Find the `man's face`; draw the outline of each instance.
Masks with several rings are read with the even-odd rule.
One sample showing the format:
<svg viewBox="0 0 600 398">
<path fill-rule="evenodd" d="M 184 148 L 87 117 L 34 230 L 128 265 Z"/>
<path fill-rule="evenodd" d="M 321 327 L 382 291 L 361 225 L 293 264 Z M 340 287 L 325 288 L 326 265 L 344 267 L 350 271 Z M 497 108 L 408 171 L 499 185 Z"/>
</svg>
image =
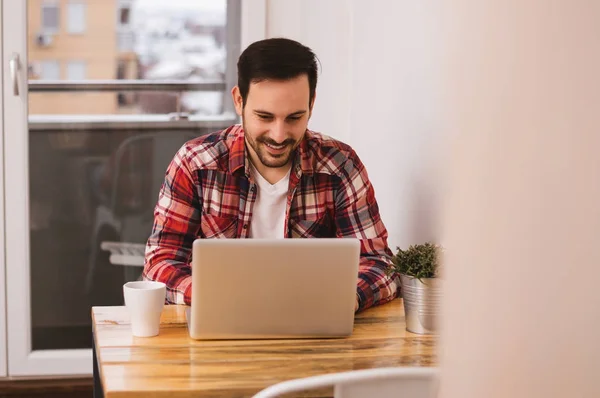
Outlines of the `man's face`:
<svg viewBox="0 0 600 398">
<path fill-rule="evenodd" d="M 257 161 L 270 168 L 281 168 L 289 164 L 294 151 L 300 143 L 306 130 L 312 107 L 309 103 L 310 96 L 308 78 L 305 74 L 295 78 L 283 81 L 273 80 L 266 80 L 250 84 L 246 103 L 244 107 L 237 86 L 233 89 L 232 93 L 237 112 L 242 118 L 246 141 L 252 161 L 257 165 Z"/>
</svg>

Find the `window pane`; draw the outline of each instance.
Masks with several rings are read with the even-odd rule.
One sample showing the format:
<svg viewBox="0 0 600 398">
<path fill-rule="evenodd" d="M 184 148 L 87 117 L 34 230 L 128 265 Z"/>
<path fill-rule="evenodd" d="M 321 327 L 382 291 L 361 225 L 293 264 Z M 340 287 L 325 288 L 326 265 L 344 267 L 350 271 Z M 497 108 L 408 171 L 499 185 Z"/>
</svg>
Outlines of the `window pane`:
<svg viewBox="0 0 600 398">
<path fill-rule="evenodd" d="M 129 24 L 130 9 L 128 8 L 121 8 L 120 11 L 120 23 L 121 25 L 125 25 Z"/>
<path fill-rule="evenodd" d="M 60 65 L 58 61 L 52 60 L 45 60 L 40 62 L 40 79 L 45 80 L 56 80 L 60 79 Z"/>
<path fill-rule="evenodd" d="M 56 32 L 59 27 L 59 9 L 57 5 L 44 5 L 42 8 L 42 31 L 49 33 Z"/>
<path fill-rule="evenodd" d="M 85 78 L 91 80 L 120 80 L 139 79 L 151 81 L 210 82 L 225 80 L 227 15 L 226 0 L 104 0 L 90 1 L 74 0 L 52 3 L 47 0 L 28 0 L 29 14 L 28 33 L 30 37 L 28 55 L 31 65 L 49 58 L 64 60 L 64 78 L 71 80 L 81 75 L 81 67 L 76 67 L 79 72 L 71 71 L 67 60 L 76 60 L 85 63 Z M 30 87 L 29 108 L 31 114 L 166 114 L 178 111 L 192 115 L 218 115 L 223 113 L 224 102 L 230 101 L 230 96 L 222 91 L 215 92 L 195 91 L 160 91 L 154 90 L 131 92 L 37 92 Z M 66 29 L 57 29 L 60 12 L 59 4 L 65 4 Z M 35 73 L 35 66 L 29 75 L 31 79 L 48 78 L 46 73 Z M 50 25 L 55 27 L 54 34 L 41 35 Z M 43 18 L 38 18 L 40 10 L 44 10 Z"/>
<path fill-rule="evenodd" d="M 67 80 L 86 80 L 86 66 L 85 62 L 81 61 L 70 61 L 67 65 Z"/>
<path fill-rule="evenodd" d="M 36 79 L 65 79 L 58 83 L 75 85 L 71 80 L 112 80 L 124 85 L 129 80 L 174 80 L 182 83 L 224 80 L 226 47 L 225 33 L 226 25 L 226 0 L 59 0 L 67 26 L 37 39 L 43 31 L 41 8 L 51 0 L 27 0 L 28 14 L 29 136 L 29 206 L 31 313 L 31 342 L 33 350 L 91 347 L 90 305 L 123 305 L 122 283 L 139 278 L 142 270 L 145 243 L 151 231 L 154 208 L 167 166 L 183 143 L 196 137 L 230 126 L 233 117 L 223 113 L 223 92 L 133 91 L 35 92 Z M 130 114 L 169 113 L 179 110 L 199 115 L 210 115 L 214 121 L 163 129 L 158 123 L 169 120 L 165 115 L 143 115 L 141 124 L 119 129 L 114 120 L 131 120 Z M 81 12 L 87 16 L 82 33 L 70 33 L 78 22 Z M 129 8 L 129 16 L 120 15 L 120 8 Z M 85 3 L 85 9 L 68 7 L 77 3 Z M 148 127 L 150 120 L 161 120 Z M 121 24 L 121 16 L 130 23 Z M 100 127 L 93 121 L 102 121 Z"/>
<path fill-rule="evenodd" d="M 75 34 L 85 33 L 86 23 L 86 7 L 84 3 L 75 2 L 71 2 L 68 6 L 68 33 Z"/>
</svg>

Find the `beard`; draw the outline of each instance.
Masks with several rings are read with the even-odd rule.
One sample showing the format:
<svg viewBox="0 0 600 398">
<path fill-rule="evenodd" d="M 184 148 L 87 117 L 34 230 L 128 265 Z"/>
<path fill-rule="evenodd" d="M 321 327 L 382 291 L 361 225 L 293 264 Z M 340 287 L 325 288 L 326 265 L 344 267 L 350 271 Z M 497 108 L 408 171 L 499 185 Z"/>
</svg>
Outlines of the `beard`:
<svg viewBox="0 0 600 398">
<path fill-rule="evenodd" d="M 266 136 L 260 136 L 253 139 L 243 125 L 246 144 L 252 148 L 256 154 L 259 160 L 265 167 L 274 168 L 281 168 L 287 166 L 291 161 L 293 156 L 303 137 L 297 141 L 291 138 L 286 139 L 282 142 L 278 142 Z"/>
</svg>

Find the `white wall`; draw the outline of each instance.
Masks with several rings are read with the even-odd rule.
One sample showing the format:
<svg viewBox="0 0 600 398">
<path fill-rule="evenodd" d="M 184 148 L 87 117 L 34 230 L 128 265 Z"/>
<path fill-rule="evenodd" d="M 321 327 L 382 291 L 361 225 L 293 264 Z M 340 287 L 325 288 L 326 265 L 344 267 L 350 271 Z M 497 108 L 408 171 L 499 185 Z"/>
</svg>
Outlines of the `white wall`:
<svg viewBox="0 0 600 398">
<path fill-rule="evenodd" d="M 322 71 L 317 89 L 317 101 L 310 127 L 351 144 L 364 162 L 374 185 L 382 216 L 390 234 L 389 242 L 392 249 L 436 237 L 433 224 L 435 193 L 433 189 L 434 161 L 441 136 L 436 122 L 437 80 L 439 73 L 434 64 L 434 49 L 432 37 L 436 26 L 434 15 L 424 2 L 409 1 L 311 0 L 266 0 L 266 37 L 282 36 L 298 40 L 314 50 L 322 63 Z"/>
<path fill-rule="evenodd" d="M 460 138 L 454 141 L 448 181 L 452 188 L 444 198 L 444 234 L 447 244 L 442 348 L 439 357 L 444 368 L 439 398 L 600 397 L 600 296 L 597 292 L 600 279 L 600 178 L 600 112 L 600 42 L 600 1 L 495 0 L 479 1 L 455 0 L 443 6 L 448 55 L 444 61 L 446 127 Z"/>
<path fill-rule="evenodd" d="M 350 122 L 351 94 L 352 65 L 350 61 L 351 53 L 351 24 L 352 14 L 349 0 L 322 1 L 318 0 L 269 0 L 267 4 L 267 37 L 285 37 L 297 40 L 311 48 L 320 60 L 322 69 L 318 80 L 316 103 L 310 125 L 311 128 L 347 142 L 351 132 Z"/>
<path fill-rule="evenodd" d="M 436 126 L 436 71 L 433 65 L 433 16 L 427 13 L 426 2 L 402 0 L 381 2 L 353 1 L 353 44 L 350 62 L 353 67 L 353 78 L 350 82 L 351 96 L 350 142 L 358 152 L 367 166 L 376 191 L 382 215 L 390 234 L 390 246 L 405 245 L 435 238 L 435 229 L 433 223 L 436 217 L 434 205 L 435 201 L 433 163 L 436 156 L 434 150 L 441 135 Z"/>
</svg>

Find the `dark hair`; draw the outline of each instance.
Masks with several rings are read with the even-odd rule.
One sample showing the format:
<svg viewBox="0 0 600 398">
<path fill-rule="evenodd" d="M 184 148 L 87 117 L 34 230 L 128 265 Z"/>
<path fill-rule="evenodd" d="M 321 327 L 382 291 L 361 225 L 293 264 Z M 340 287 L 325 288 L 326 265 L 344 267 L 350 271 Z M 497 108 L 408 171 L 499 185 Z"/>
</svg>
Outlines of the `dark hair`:
<svg viewBox="0 0 600 398">
<path fill-rule="evenodd" d="M 249 90 L 250 84 L 266 80 L 288 80 L 306 74 L 309 82 L 309 103 L 313 102 L 317 83 L 317 57 L 311 49 L 293 40 L 282 38 L 272 38 L 255 42 L 248 46 L 239 57 L 237 65 L 238 71 L 238 86 L 245 106 Z"/>
</svg>

